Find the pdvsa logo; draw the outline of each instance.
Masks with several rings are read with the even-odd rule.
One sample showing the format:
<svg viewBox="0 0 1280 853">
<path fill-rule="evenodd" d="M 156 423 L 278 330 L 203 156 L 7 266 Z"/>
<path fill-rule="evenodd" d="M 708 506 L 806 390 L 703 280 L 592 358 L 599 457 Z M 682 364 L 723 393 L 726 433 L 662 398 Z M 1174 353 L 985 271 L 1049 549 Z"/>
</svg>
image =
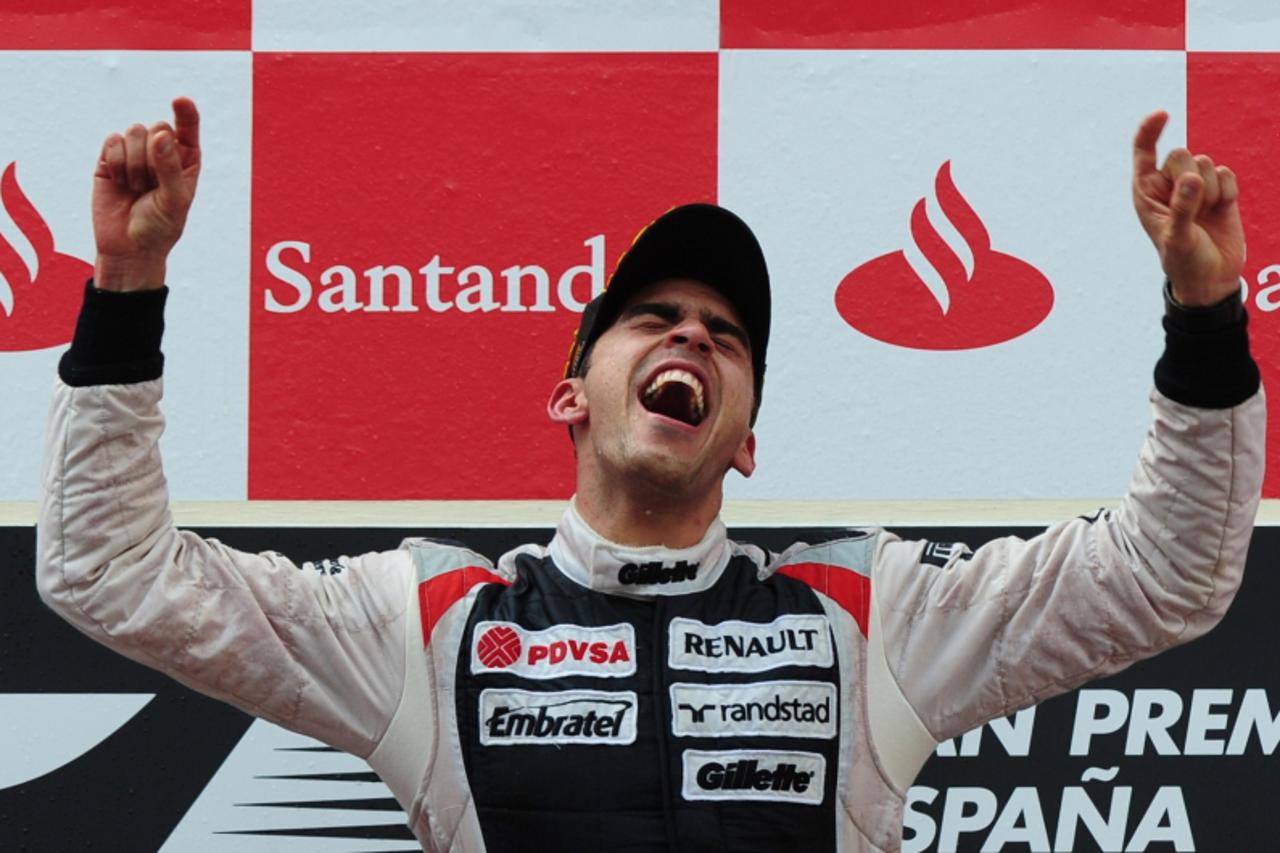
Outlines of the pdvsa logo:
<svg viewBox="0 0 1280 853">
<path fill-rule="evenodd" d="M 879 256 L 853 269 L 838 285 L 835 297 L 837 311 L 850 326 L 870 337 L 893 345 L 926 350 L 961 350 L 992 346 L 1018 337 L 1037 327 L 1049 314 L 1054 302 L 1053 288 L 1045 276 L 1027 261 L 993 250 L 986 226 L 952 181 L 949 160 L 941 165 L 934 180 L 937 205 L 954 236 L 948 241 L 929 216 L 924 197 L 917 202 L 909 218 L 914 247 Z"/>
<path fill-rule="evenodd" d="M 21 250 L 0 232 L 0 351 L 36 350 L 63 344 L 71 340 L 85 282 L 92 274 L 92 266 L 83 260 L 56 251 L 53 235 L 46 221 L 23 191 L 18 182 L 15 163 L 9 163 L 0 179 L 0 202 L 7 217 L 30 248 L 29 259 L 24 258 Z"/>
<path fill-rule="evenodd" d="M 472 674 L 507 673 L 534 679 L 550 679 L 573 675 L 608 677 L 630 676 L 636 671 L 634 627 L 625 623 L 601 627 L 561 625 L 538 631 L 527 630 L 513 623 L 487 621 L 476 624 L 472 646 Z"/>
</svg>

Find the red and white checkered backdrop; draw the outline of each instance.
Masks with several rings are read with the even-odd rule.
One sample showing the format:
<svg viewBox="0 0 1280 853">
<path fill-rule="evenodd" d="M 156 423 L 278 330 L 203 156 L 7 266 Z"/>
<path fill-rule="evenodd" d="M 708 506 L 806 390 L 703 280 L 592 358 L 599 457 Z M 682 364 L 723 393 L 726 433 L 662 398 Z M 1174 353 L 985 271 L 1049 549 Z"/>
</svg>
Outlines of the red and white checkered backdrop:
<svg viewBox="0 0 1280 853">
<path fill-rule="evenodd" d="M 755 478 L 730 482 L 729 497 L 846 499 L 1055 498 L 1117 495 L 1124 487 L 1144 428 L 1151 367 L 1160 347 L 1160 268 L 1129 206 L 1130 139 L 1140 117 L 1157 107 L 1174 113 L 1162 147 L 1188 143 L 1238 171 L 1250 245 L 1246 277 L 1255 351 L 1276 386 L 1280 295 L 1280 164 L 1280 7 L 1272 0 L 1075 0 L 925 0 L 916 4 L 749 0 L 621 0 L 614 2 L 256 0 L 158 4 L 141 0 L 3 0 L 0 20 L 0 384 L 4 389 L 0 501 L 34 500 L 47 391 L 93 255 L 88 212 L 89 178 L 104 135 L 165 116 L 171 96 L 188 93 L 202 108 L 206 168 L 189 228 L 170 265 L 165 459 L 177 500 L 558 498 L 572 491 L 571 445 L 543 412 L 581 310 L 639 226 L 674 203 L 714 199 L 739 212 L 756 228 L 772 267 L 776 318 Z M 1267 497 L 1280 497 L 1280 417 L 1275 417 Z"/>
</svg>

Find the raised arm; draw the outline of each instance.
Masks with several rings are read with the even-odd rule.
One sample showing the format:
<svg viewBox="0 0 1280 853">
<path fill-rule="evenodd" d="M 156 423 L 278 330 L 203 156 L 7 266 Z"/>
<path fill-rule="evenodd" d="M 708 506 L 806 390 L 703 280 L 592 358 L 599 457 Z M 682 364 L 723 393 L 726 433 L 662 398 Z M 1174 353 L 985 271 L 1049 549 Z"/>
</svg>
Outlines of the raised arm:
<svg viewBox="0 0 1280 853">
<path fill-rule="evenodd" d="M 907 744 L 896 758 L 897 778 L 908 782 L 934 743 L 1204 634 L 1222 618 L 1239 586 L 1260 495 L 1265 454 L 1265 410 L 1257 367 L 1250 355 L 1238 281 L 1245 251 L 1234 174 L 1205 157 L 1176 148 L 1157 169 L 1155 143 L 1168 117 L 1160 111 L 1144 119 L 1135 137 L 1133 194 L 1139 220 L 1155 244 L 1170 285 L 1166 295 L 1166 349 L 1156 368 L 1152 423 L 1127 493 L 1117 508 L 1057 524 L 1030 540 L 1006 537 L 971 552 L 956 549 L 943 568 L 924 560 L 923 543 L 885 539 L 876 560 L 869 668 L 886 675 L 897 698 L 872 714 L 880 743 Z"/>
<path fill-rule="evenodd" d="M 173 122 L 134 127 L 106 139 L 94 174 L 93 221 L 97 247 L 96 280 L 87 288 L 73 343 L 61 361 L 47 431 L 38 535 L 37 583 L 46 603 L 84 633 L 211 696 L 363 756 L 376 749 L 400 700 L 417 619 L 413 559 L 403 550 L 298 566 L 277 553 L 247 554 L 174 528 L 159 451 L 163 359 L 160 352 L 167 257 L 182 233 L 200 172 L 199 115 L 190 99 L 175 99 Z"/>
</svg>

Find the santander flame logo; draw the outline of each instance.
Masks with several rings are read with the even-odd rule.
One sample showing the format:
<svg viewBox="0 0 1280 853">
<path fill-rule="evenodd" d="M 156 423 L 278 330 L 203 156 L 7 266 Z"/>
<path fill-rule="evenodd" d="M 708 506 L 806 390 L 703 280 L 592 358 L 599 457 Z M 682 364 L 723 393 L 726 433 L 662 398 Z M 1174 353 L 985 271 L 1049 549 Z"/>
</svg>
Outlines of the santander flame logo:
<svg viewBox="0 0 1280 853">
<path fill-rule="evenodd" d="M 10 241 L 0 234 L 0 351 L 34 350 L 63 344 L 71 339 L 85 281 L 92 275 L 92 265 L 78 258 L 56 252 L 51 229 L 19 186 L 16 175 L 16 164 L 10 162 L 0 179 L 0 203 L 20 234 L 28 241 L 34 253 L 34 262 L 30 267 Z"/>
<path fill-rule="evenodd" d="M 902 250 L 876 257 L 851 271 L 836 288 L 836 310 L 853 328 L 880 341 L 909 348 L 935 350 L 975 349 L 1009 341 L 1037 327 L 1048 315 L 1054 303 L 1053 287 L 1041 272 L 1023 260 L 993 250 L 985 224 L 955 186 L 948 161 L 939 168 L 934 184 L 939 209 L 964 243 L 953 248 L 928 218 L 923 197 L 916 204 L 909 219 L 912 236 L 926 267 Z"/>
</svg>

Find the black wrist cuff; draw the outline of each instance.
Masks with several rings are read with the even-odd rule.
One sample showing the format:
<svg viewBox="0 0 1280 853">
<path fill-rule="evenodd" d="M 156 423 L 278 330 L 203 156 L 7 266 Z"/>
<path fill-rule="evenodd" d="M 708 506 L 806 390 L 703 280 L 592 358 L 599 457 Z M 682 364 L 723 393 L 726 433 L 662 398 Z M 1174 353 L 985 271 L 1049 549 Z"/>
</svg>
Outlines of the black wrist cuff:
<svg viewBox="0 0 1280 853">
<path fill-rule="evenodd" d="M 1166 311 L 1163 323 L 1166 334 L 1165 351 L 1155 367 L 1155 385 L 1162 394 L 1179 403 L 1204 408 L 1229 408 L 1243 402 L 1257 392 L 1260 385 L 1259 369 L 1250 354 L 1247 330 L 1247 315 L 1239 292 L 1211 306 L 1199 307 L 1182 306 L 1174 301 L 1166 281 L 1165 294 Z"/>
<path fill-rule="evenodd" d="M 59 376 L 69 386 L 80 386 L 136 383 L 158 378 L 162 375 L 164 358 L 160 348 L 164 327 L 164 308 L 169 288 L 119 293 L 97 290 L 91 278 L 86 285 L 84 298 L 70 349 L 63 356 L 59 364 Z"/>
<path fill-rule="evenodd" d="M 1186 306 L 1176 301 L 1173 295 L 1170 282 L 1166 279 L 1164 287 L 1165 315 L 1183 329 L 1191 332 L 1208 331 L 1217 331 L 1243 321 L 1245 314 L 1244 304 L 1239 291 L 1215 304 L 1207 306 Z"/>
</svg>

